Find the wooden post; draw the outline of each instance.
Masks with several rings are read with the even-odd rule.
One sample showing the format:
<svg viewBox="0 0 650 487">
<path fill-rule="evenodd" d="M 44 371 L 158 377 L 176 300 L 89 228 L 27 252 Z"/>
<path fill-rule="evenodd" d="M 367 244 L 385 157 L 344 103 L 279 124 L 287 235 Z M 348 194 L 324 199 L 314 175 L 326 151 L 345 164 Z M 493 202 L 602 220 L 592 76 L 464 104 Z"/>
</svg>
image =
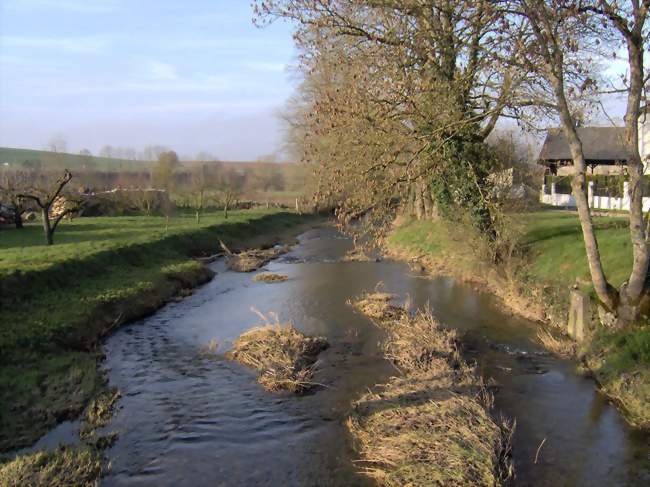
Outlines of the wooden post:
<svg viewBox="0 0 650 487">
<path fill-rule="evenodd" d="M 575 340 L 579 342 L 583 341 L 587 334 L 590 320 L 589 305 L 589 297 L 585 294 L 575 289 L 570 291 L 570 304 L 568 324 L 568 334 Z"/>
</svg>

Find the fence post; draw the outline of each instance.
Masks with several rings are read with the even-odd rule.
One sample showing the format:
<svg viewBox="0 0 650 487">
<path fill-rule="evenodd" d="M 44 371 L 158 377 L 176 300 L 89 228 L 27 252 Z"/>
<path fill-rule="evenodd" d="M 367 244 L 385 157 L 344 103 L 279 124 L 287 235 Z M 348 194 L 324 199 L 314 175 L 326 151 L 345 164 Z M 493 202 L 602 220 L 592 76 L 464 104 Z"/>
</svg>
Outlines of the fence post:
<svg viewBox="0 0 650 487">
<path fill-rule="evenodd" d="M 629 183 L 628 181 L 624 181 L 623 186 L 622 208 L 622 209 L 627 210 L 629 211 L 630 207 L 629 187 Z"/>
<path fill-rule="evenodd" d="M 594 182 L 592 181 L 588 181 L 588 206 L 593 209 L 594 203 Z"/>
<path fill-rule="evenodd" d="M 567 328 L 568 334 L 575 340 L 579 342 L 583 341 L 589 330 L 590 322 L 589 297 L 585 294 L 577 290 L 570 290 L 570 303 L 569 316 Z"/>
</svg>

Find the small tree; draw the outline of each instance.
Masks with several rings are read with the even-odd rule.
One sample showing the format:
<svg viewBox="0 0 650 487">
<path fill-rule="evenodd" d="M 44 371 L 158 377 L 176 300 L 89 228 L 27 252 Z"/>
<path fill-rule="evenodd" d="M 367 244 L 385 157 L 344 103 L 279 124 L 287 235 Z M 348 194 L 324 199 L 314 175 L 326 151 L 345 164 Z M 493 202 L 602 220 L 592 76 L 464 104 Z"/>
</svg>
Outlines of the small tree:
<svg viewBox="0 0 650 487">
<path fill-rule="evenodd" d="M 31 200 L 40 208 L 41 212 L 45 239 L 47 245 L 53 245 L 53 235 L 61 220 L 67 215 L 80 209 L 82 202 L 78 200 L 64 208 L 59 213 L 51 222 L 50 219 L 50 211 L 53 205 L 62 194 L 63 189 L 69 183 L 72 178 L 70 171 L 66 169 L 61 177 L 48 189 L 32 189 L 28 192 L 20 193 L 17 197 L 23 200 Z"/>
<path fill-rule="evenodd" d="M 221 191 L 221 198 L 223 206 L 224 218 L 227 219 L 229 210 L 236 201 L 238 197 L 238 192 L 230 188 L 228 188 Z"/>
<path fill-rule="evenodd" d="M 167 151 L 161 153 L 158 158 L 158 162 L 154 168 L 153 173 L 154 184 L 159 188 L 164 189 L 169 192 L 173 189 L 174 178 L 174 173 L 179 164 L 178 155 L 173 151 Z"/>
<path fill-rule="evenodd" d="M 196 223 L 200 225 L 200 220 L 205 204 L 205 193 L 207 185 L 206 168 L 204 164 L 201 164 L 200 167 L 193 169 L 191 177 L 192 185 L 194 192 L 194 206 L 196 214 Z"/>
</svg>

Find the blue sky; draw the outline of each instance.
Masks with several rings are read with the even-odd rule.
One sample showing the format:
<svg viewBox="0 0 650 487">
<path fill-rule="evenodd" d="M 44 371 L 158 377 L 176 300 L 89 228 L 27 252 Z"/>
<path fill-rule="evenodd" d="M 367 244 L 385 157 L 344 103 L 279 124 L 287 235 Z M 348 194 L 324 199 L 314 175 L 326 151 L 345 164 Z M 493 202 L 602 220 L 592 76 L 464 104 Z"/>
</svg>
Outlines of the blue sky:
<svg viewBox="0 0 650 487">
<path fill-rule="evenodd" d="M 260 30 L 252 25 L 250 0 L 18 0 L 0 0 L 0 146 L 44 148 L 53 136 L 63 136 L 71 153 L 86 147 L 96 153 L 102 145 L 125 146 L 141 149 L 145 145 L 158 144 L 170 146 L 182 154 L 193 155 L 200 151 L 208 151 L 223 159 L 250 159 L 279 150 L 282 144 L 282 133 L 277 114 L 295 87 L 286 67 L 295 57 L 290 25 L 280 22 Z"/>
</svg>

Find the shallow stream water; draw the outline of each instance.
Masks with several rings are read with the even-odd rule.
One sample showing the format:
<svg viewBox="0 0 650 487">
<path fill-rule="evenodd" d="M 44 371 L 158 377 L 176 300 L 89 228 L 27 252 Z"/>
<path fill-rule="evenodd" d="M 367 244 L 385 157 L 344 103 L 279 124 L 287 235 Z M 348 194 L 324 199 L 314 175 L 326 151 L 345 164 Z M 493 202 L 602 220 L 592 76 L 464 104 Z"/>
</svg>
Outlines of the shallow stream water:
<svg viewBox="0 0 650 487">
<path fill-rule="evenodd" d="M 110 381 L 124 394 L 109 430 L 119 430 L 119 439 L 107 453 L 113 467 L 102 485 L 347 486 L 369 484 L 358 472 L 344 424 L 352 400 L 372 385 L 386 380 L 395 370 L 380 355 L 382 332 L 345 302 L 383 281 L 385 290 L 410 298 L 416 306 L 430 306 L 440 322 L 463 332 L 466 357 L 477 362 L 483 374 L 499 383 L 495 398 L 496 411 L 517 421 L 513 450 L 519 486 L 587 486 L 650 485 L 650 441 L 647 435 L 633 432 L 610 403 L 595 391 L 593 382 L 575 374 L 573 364 L 548 356 L 534 341 L 535 325 L 500 312 L 491 297 L 446 278 L 429 279 L 413 273 L 400 262 L 338 262 L 352 242 L 329 227 L 306 232 L 292 251 L 265 268 L 289 276 L 284 283 L 253 283 L 250 275 L 227 271 L 220 261 L 212 265 L 218 276 L 191 296 L 115 333 L 105 344 Z M 303 397 L 267 393 L 256 383 L 256 373 L 217 355 L 212 357 L 199 353 L 211 340 L 216 340 L 222 353 L 239 334 L 260 322 L 252 307 L 266 314 L 274 312 L 304 332 L 326 336 L 332 346 L 321 355 L 316 381 L 327 386 Z"/>
</svg>

